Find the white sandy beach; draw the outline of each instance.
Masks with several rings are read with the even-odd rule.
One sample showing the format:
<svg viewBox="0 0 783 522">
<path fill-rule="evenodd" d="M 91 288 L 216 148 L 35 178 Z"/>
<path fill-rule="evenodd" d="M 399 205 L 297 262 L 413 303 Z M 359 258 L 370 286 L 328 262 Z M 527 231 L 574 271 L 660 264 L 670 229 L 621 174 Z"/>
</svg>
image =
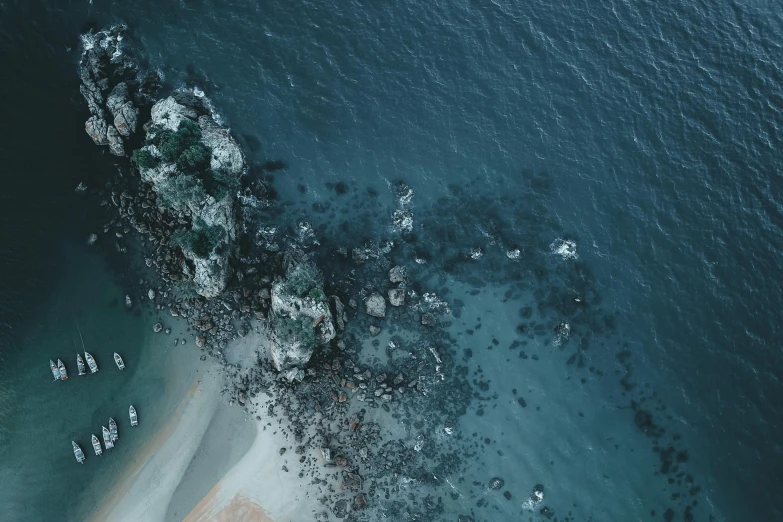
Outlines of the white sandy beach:
<svg viewBox="0 0 783 522">
<path fill-rule="evenodd" d="M 280 455 L 280 447 L 292 448 L 292 444 L 278 427 L 279 417 L 271 423 L 263 414 L 270 398 L 264 395 L 247 402 L 248 414 L 236 404 L 229 404 L 230 396 L 221 394 L 226 385 L 225 368 L 211 359 L 202 364 L 187 393 L 168 422 L 148 441 L 132 466 L 117 482 L 117 486 L 108 494 L 90 521 L 127 521 L 164 522 L 183 519 L 189 522 L 224 521 L 240 521 L 281 522 L 310 520 L 318 507 L 315 495 L 307 496 L 307 481 L 297 477 L 302 466 L 293 451 Z M 222 444 L 231 443 L 230 431 L 234 428 L 228 424 L 220 409 L 233 408 L 235 422 L 246 422 L 255 432 L 250 448 L 225 475 L 209 463 L 199 463 L 199 456 Z M 181 492 L 182 488 L 208 492 L 199 500 L 193 498 L 193 491 Z M 245 351 L 248 341 L 238 340 L 236 348 Z M 262 420 L 255 420 L 257 414 Z"/>
</svg>

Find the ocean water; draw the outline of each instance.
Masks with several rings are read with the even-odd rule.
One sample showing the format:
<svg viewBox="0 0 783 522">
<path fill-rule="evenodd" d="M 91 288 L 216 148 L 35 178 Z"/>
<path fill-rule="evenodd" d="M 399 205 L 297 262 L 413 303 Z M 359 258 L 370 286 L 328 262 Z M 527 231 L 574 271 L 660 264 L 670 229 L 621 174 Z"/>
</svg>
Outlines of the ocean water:
<svg viewBox="0 0 783 522">
<path fill-rule="evenodd" d="M 474 512 L 477 520 L 516 520 L 534 484 L 543 483 L 554 514 L 580 520 L 657 520 L 670 508 L 675 520 L 684 520 L 689 505 L 696 520 L 783 520 L 776 493 L 783 488 L 783 433 L 780 334 L 781 157 L 783 9 L 769 2 L 563 2 L 402 2 L 386 5 L 368 2 L 253 2 L 106 3 L 7 2 L 0 9 L 5 98 L 2 152 L 0 331 L 4 372 L 41 348 L 21 342 L 35 331 L 54 327 L 40 318 L 68 273 L 59 241 L 81 244 L 91 221 L 89 208 L 70 194 L 80 179 L 95 183 L 111 164 L 81 131 L 85 112 L 74 73 L 81 30 L 119 21 L 129 24 L 135 45 L 173 86 L 194 86 L 204 90 L 254 162 L 283 161 L 288 168 L 275 174 L 280 224 L 312 223 L 327 248 L 390 237 L 399 244 L 395 261 L 411 267 L 416 282 L 462 304 L 447 331 L 474 354 L 465 361 L 476 380 L 489 380 L 495 406 L 477 415 L 481 401 L 476 399 L 458 426 L 465 438 L 491 439 L 472 459 L 449 514 Z M 401 235 L 391 227 L 399 180 L 414 188 L 412 233 Z M 505 478 L 513 500 L 487 493 L 489 507 L 478 506 L 473 480 L 483 483 L 496 474 Z M 574 242 L 576 257 L 556 254 L 559 239 Z M 61 483 L 40 488 L 41 498 L 66 491 Z M 568 339 L 559 339 L 553 328 L 564 321 L 572 327 Z M 3 412 L 13 392 L 1 386 Z"/>
</svg>

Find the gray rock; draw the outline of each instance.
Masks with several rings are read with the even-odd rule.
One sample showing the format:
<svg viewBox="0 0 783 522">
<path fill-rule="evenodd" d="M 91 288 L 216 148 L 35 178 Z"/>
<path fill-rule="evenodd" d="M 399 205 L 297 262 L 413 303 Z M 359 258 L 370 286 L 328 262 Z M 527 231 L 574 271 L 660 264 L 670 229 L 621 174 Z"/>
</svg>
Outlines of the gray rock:
<svg viewBox="0 0 783 522">
<path fill-rule="evenodd" d="M 189 119 L 195 121 L 198 119 L 198 112 L 193 108 L 180 104 L 171 96 L 155 103 L 151 110 L 151 121 L 152 125 L 161 127 L 168 130 L 173 131 L 178 130 L 180 124 L 183 119 Z"/>
<path fill-rule="evenodd" d="M 388 292 L 388 296 L 390 304 L 396 307 L 403 306 L 405 301 L 405 289 L 390 289 Z"/>
<path fill-rule="evenodd" d="M 335 310 L 334 318 L 336 323 L 337 328 L 341 331 L 345 329 L 345 324 L 347 320 L 345 312 L 344 306 L 338 296 L 330 296 L 333 303 Z"/>
<path fill-rule="evenodd" d="M 109 147 L 111 153 L 117 156 L 125 156 L 124 144 L 117 130 L 113 125 L 107 126 L 106 137 Z"/>
<path fill-rule="evenodd" d="M 97 234 L 93 233 L 88 237 L 87 244 L 90 246 L 94 245 L 97 242 L 98 238 Z"/>
<path fill-rule="evenodd" d="M 212 170 L 221 170 L 234 175 L 238 176 L 243 172 L 245 165 L 245 160 L 244 155 L 240 147 L 226 129 L 220 126 L 209 116 L 204 115 L 198 118 L 198 123 L 202 133 L 202 141 L 212 151 L 211 166 Z"/>
<path fill-rule="evenodd" d="M 153 331 L 156 333 L 162 331 L 163 327 L 162 323 L 158 322 L 153 327 Z"/>
<path fill-rule="evenodd" d="M 331 312 L 323 291 L 323 284 L 314 266 L 308 263 L 292 263 L 289 267 L 286 277 L 275 282 L 271 292 L 271 310 L 269 328 L 270 354 L 275 367 L 279 371 L 284 371 L 294 367 L 302 367 L 309 361 L 316 347 L 327 343 L 335 337 L 336 333 Z M 311 287 L 297 290 L 301 285 Z"/>
<path fill-rule="evenodd" d="M 101 115 L 93 115 L 85 122 L 85 130 L 87 133 L 97 145 L 104 145 L 108 144 L 107 135 L 107 130 L 108 128 L 106 122 Z"/>
<path fill-rule="evenodd" d="M 126 82 L 120 82 L 113 89 L 107 99 L 106 104 L 108 109 L 114 117 L 114 125 L 120 135 L 128 137 L 136 130 L 138 115 L 138 110 L 128 98 L 128 88 Z"/>
<path fill-rule="evenodd" d="M 395 283 L 399 283 L 403 282 L 405 274 L 403 268 L 398 265 L 389 270 L 389 278 L 390 282 Z"/>
<path fill-rule="evenodd" d="M 372 293 L 365 301 L 365 312 L 369 315 L 374 317 L 383 318 L 385 317 L 386 309 L 386 304 L 385 300 L 383 296 L 377 293 Z"/>
<path fill-rule="evenodd" d="M 153 289 L 149 289 L 148 292 L 148 297 L 150 300 L 154 300 L 156 295 L 155 291 Z"/>
<path fill-rule="evenodd" d="M 131 308 L 133 304 L 131 297 L 128 295 L 126 295 L 125 298 L 125 305 L 127 308 Z"/>
<path fill-rule="evenodd" d="M 382 329 L 374 325 L 371 325 L 369 328 L 370 333 L 372 336 L 376 336 L 380 334 L 381 330 Z"/>
</svg>

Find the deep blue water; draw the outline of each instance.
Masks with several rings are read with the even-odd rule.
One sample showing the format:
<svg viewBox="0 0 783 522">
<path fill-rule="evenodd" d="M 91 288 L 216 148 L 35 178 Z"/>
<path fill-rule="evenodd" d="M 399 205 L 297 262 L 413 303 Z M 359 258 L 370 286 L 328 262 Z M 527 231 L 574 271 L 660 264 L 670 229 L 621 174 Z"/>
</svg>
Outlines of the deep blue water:
<svg viewBox="0 0 783 522">
<path fill-rule="evenodd" d="M 783 7 L 768 2 L 436 2 L 408 1 L 385 5 L 371 2 L 178 2 L 164 8 L 150 1 L 107 5 L 96 3 L 6 2 L 0 10 L 3 82 L 2 184 L 0 323 L 4 344 L 26 325 L 57 270 L 48 238 L 68 234 L 79 204 L 68 197 L 83 174 L 96 178 L 105 161 L 81 130 L 86 111 L 79 96 L 75 72 L 79 32 L 88 24 L 129 23 L 138 47 L 173 85 L 196 85 L 205 90 L 255 162 L 283 159 L 289 168 L 275 183 L 292 221 L 305 218 L 339 235 L 338 220 L 362 220 L 361 232 L 370 238 L 387 230 L 393 199 L 387 183 L 402 179 L 416 190 L 417 251 L 446 266 L 447 253 L 432 224 L 495 223 L 506 241 L 531 252 L 546 251 L 549 243 L 525 244 L 524 238 L 573 237 L 602 310 L 615 319 L 611 342 L 592 336 L 590 358 L 620 378 L 630 365 L 635 386 L 625 398 L 655 395 L 675 415 L 658 420 L 710 457 L 697 479 L 713 483 L 712 501 L 727 520 L 783 520 L 776 494 L 783 489 L 783 399 L 780 315 L 783 194 L 781 135 L 783 100 Z M 380 194 L 376 216 L 341 207 L 327 183 L 346 182 L 361 200 L 369 186 Z M 630 359 L 608 366 L 619 343 L 630 351 Z M 328 206 L 325 213 L 311 206 L 314 200 Z"/>
</svg>

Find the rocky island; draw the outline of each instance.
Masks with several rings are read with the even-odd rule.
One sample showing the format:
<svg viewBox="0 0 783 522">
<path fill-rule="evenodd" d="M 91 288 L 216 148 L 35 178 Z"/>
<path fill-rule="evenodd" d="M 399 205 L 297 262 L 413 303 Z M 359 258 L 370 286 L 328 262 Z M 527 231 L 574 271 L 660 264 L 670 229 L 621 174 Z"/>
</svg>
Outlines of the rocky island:
<svg viewBox="0 0 783 522">
<path fill-rule="evenodd" d="M 378 520 L 378 512 L 399 520 L 434 520 L 445 507 L 430 495 L 441 479 L 459 473 L 463 458 L 446 443 L 474 397 L 465 368 L 455 356 L 455 340 L 439 326 L 450 311 L 447 302 L 411 283 L 404 266 L 393 262 L 394 242 L 346 245 L 326 254 L 298 231 L 277 231 L 257 210 L 273 205 L 270 187 L 253 170 L 237 141 L 216 116 L 209 100 L 199 90 L 176 88 L 161 97 L 164 86 L 160 73 L 143 65 L 126 46 L 125 25 L 83 35 L 79 74 L 89 115 L 84 128 L 91 139 L 117 157 L 117 174 L 108 179 L 105 187 L 88 193 L 99 199 L 107 211 L 105 228 L 88 242 L 113 252 L 137 254 L 151 270 L 138 277 L 139 284 L 127 290 L 126 304 L 130 310 L 152 301 L 156 332 L 169 331 L 173 321 L 186 320 L 202 359 L 213 358 L 224 367 L 233 402 L 259 422 L 259 434 L 274 426 L 284 437 L 280 460 L 289 446 L 297 456 L 281 466 L 284 472 L 294 467 L 324 510 L 310 514 L 317 520 Z M 409 208 L 413 190 L 400 184 L 400 208 L 392 217 L 392 229 L 408 233 L 414 216 Z M 405 478 L 421 484 L 403 502 L 388 495 Z M 380 352 L 381 357 L 361 355 L 365 340 Z M 331 258 L 335 262 L 324 271 L 314 260 Z M 543 486 L 530 497 L 535 506 L 543 500 Z M 388 330 L 384 350 L 375 337 Z M 493 478 L 490 488 L 502 488 L 503 479 Z M 247 355 L 228 360 L 227 353 L 241 351 Z M 467 513 L 459 521 L 474 520 Z"/>
</svg>

